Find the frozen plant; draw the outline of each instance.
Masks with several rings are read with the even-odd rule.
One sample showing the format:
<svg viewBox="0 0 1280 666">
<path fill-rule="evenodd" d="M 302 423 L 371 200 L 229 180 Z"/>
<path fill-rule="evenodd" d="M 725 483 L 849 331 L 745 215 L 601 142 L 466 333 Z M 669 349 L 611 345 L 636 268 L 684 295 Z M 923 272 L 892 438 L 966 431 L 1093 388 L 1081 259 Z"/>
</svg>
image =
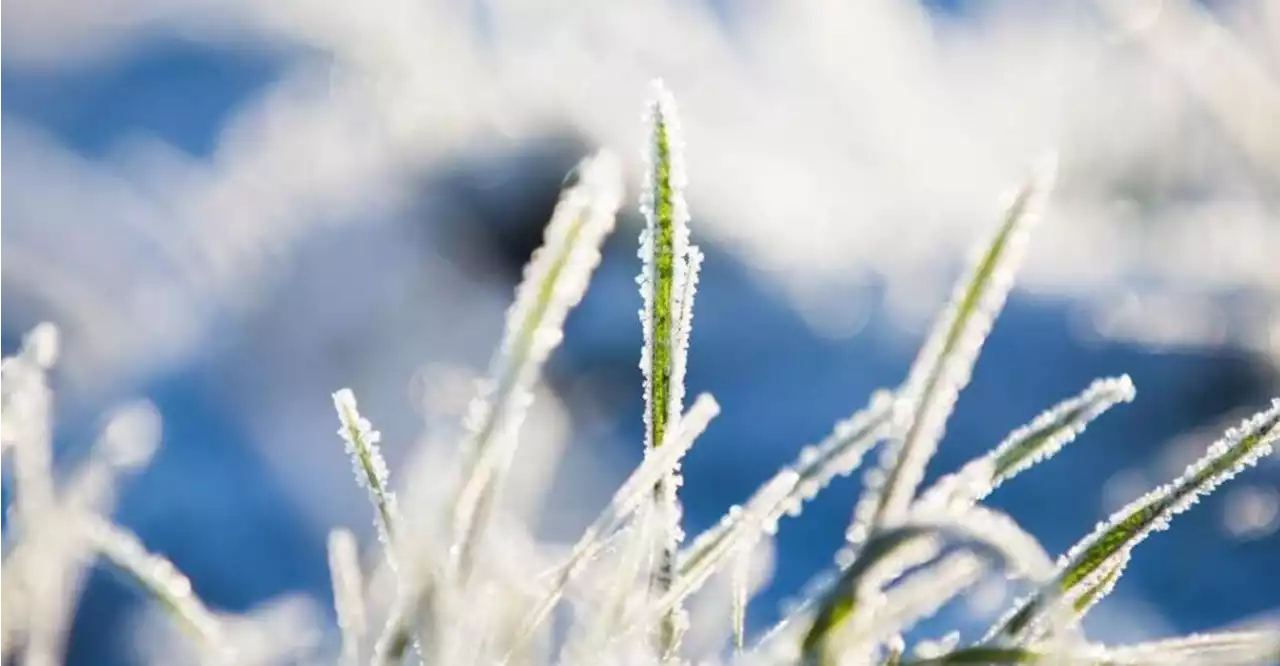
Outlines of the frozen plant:
<svg viewBox="0 0 1280 666">
<path fill-rule="evenodd" d="M 1280 429 L 1280 403 L 1227 434 L 1181 477 L 1120 511 L 1056 562 L 1010 517 L 979 503 L 1002 484 L 1061 450 L 1104 412 L 1135 397 L 1132 379 L 1103 379 L 1015 430 L 992 451 L 924 489 L 919 484 L 1014 279 L 1029 237 L 1050 196 L 1056 161 L 1045 159 L 1010 199 L 991 239 L 976 248 L 973 259 L 901 387 L 877 395 L 759 489 L 743 506 L 732 508 L 721 522 L 683 547 L 678 497 L 680 459 L 719 408 L 705 395 L 684 412 L 684 375 L 701 254 L 691 242 L 680 121 L 670 92 L 656 81 L 649 104 L 639 256 L 645 411 L 645 460 L 566 556 L 539 578 L 541 587 L 530 595 L 504 576 L 478 581 L 463 574 L 494 566 L 464 540 L 424 560 L 446 562 L 428 575 L 440 589 L 467 589 L 466 601 L 416 616 L 417 633 L 464 645 L 421 654 L 430 663 L 491 663 L 691 663 L 681 649 L 685 600 L 719 570 L 732 573 L 733 649 L 698 661 L 836 666 L 869 663 L 1101 663 L 1268 663 L 1280 657 L 1280 630 L 1252 630 L 1114 648 L 1088 642 L 1079 631 L 1078 619 L 1111 589 L 1140 540 L 1269 450 Z M 836 569 L 781 625 L 749 643 L 741 622 L 749 592 L 740 570 L 756 543 L 771 538 L 783 516 L 794 515 L 835 476 L 850 474 L 877 443 L 884 443 L 881 464 L 870 471 Z M 962 593 L 993 568 L 1028 581 L 1038 591 L 1015 607 L 979 642 L 964 644 L 957 638 L 909 654 L 900 634 Z M 531 268 L 516 294 L 557 291 L 556 276 Z M 539 256 L 572 254 L 553 227 L 563 214 L 558 208 Z M 487 410 L 523 411 L 492 402 L 492 386 L 503 386 L 501 363 L 476 402 Z M 486 471 L 464 466 L 459 486 L 494 483 Z M 374 661 L 406 659 L 407 627 L 392 652 L 374 652 Z M 604 232 L 594 236 L 580 280 L 590 273 Z M 518 419 L 504 435 L 506 456 L 515 453 Z M 498 607 L 525 617 L 513 623 L 492 616 Z M 586 179 L 564 195 L 562 206 L 586 186 Z M 557 629 L 556 608 L 563 606 L 567 625 Z M 601 206 L 612 215 L 615 187 Z M 507 340 L 522 322 L 509 318 Z M 425 599 L 413 597 L 406 607 L 420 607 Z"/>
<path fill-rule="evenodd" d="M 1226 433 L 1180 476 L 1117 512 L 1056 560 L 1008 515 L 982 504 L 986 497 L 1079 437 L 1091 421 L 1135 396 L 1129 377 L 1101 379 L 1012 432 L 990 452 L 922 489 L 924 473 L 1015 278 L 1034 225 L 1048 205 L 1054 169 L 1050 158 L 1011 196 L 991 238 L 981 244 L 900 387 L 876 394 L 711 528 L 684 544 L 677 493 L 681 460 L 720 410 L 713 397 L 701 394 L 686 410 L 683 385 L 701 252 L 691 243 L 681 136 L 674 98 L 656 82 L 646 118 L 649 133 L 641 207 L 646 222 L 639 243 L 645 438 L 644 459 L 578 540 L 567 550 L 536 542 L 525 527 L 502 513 L 500 500 L 543 366 L 561 340 L 564 321 L 585 292 L 621 200 L 621 167 L 606 152 L 588 159 L 563 194 L 509 310 L 502 342 L 470 408 L 445 502 L 416 504 L 401 517 L 374 431 L 347 388 L 334 394 L 341 437 L 373 505 L 381 552 L 362 568 L 357 538 L 344 528 L 331 533 L 329 555 L 340 641 L 308 648 L 282 638 L 279 648 L 247 650 L 246 621 L 208 610 L 182 575 L 105 517 L 117 475 L 145 463 L 155 435 L 153 411 L 128 411 L 109 427 L 95 454 L 67 484 L 54 484 L 50 468 L 48 370 L 57 354 L 53 327 L 36 328 L 18 355 L 4 361 L 3 446 L 14 457 L 15 524 L 5 536 L 3 658 L 37 666 L 58 662 L 86 563 L 98 557 L 132 580 L 185 628 L 200 662 L 239 664 L 263 654 L 289 663 L 394 664 L 686 664 L 695 659 L 681 639 L 690 622 L 684 603 L 717 573 L 728 574 L 732 639 L 715 655 L 696 655 L 700 663 L 917 666 L 955 664 L 1183 665 L 1262 665 L 1280 661 L 1280 628 L 1264 626 L 1116 647 L 1092 643 L 1079 627 L 1080 618 L 1113 589 L 1139 543 L 1271 450 L 1280 434 L 1280 400 Z M 851 474 L 880 443 L 879 463 L 870 469 L 835 564 L 775 628 L 747 637 L 743 619 L 753 590 L 748 571 L 757 546 L 771 542 L 781 519 L 796 514 L 834 478 Z M 1002 615 L 985 637 L 965 642 L 958 634 L 909 646 L 903 635 L 993 571 L 1024 581 L 1033 591 Z"/>
</svg>

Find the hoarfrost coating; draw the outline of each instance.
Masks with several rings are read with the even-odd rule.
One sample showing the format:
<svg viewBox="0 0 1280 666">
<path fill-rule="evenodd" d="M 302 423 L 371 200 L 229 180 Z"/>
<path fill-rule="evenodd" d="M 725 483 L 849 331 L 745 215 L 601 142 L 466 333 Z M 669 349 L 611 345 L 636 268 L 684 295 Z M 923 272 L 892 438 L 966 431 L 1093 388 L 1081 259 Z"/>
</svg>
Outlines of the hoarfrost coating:
<svg viewBox="0 0 1280 666">
<path fill-rule="evenodd" d="M 711 662 L 765 663 L 784 652 L 789 663 L 968 663 L 1060 660 L 1069 663 L 1119 656 L 1256 665 L 1274 662 L 1280 631 L 1271 627 L 1110 649 L 1076 640 L 1078 617 L 1114 584 L 1139 541 L 1273 447 L 1280 418 L 1280 401 L 1230 432 L 1175 481 L 1116 515 L 1054 565 L 1040 545 L 1007 515 L 976 502 L 1002 480 L 1044 459 L 1096 414 L 1133 396 L 1126 379 L 1103 381 L 1011 435 L 982 466 L 982 483 L 965 484 L 959 501 L 928 502 L 916 492 L 959 391 L 964 388 L 986 332 L 1001 306 L 1020 237 L 1018 204 L 976 262 L 900 390 L 877 394 L 817 445 L 799 451 L 796 461 L 679 554 L 679 506 L 674 500 L 680 460 L 719 409 L 713 398 L 700 397 L 687 412 L 673 411 L 691 322 L 693 281 L 700 255 L 678 245 L 673 147 L 674 105 L 660 86 L 650 114 L 656 157 L 651 160 L 653 204 L 642 278 L 646 303 L 645 332 L 646 397 L 646 436 L 645 459 L 571 551 L 541 543 L 518 517 L 504 514 L 498 499 L 543 362 L 561 340 L 566 313 L 583 294 L 620 196 L 576 197 L 591 177 L 567 190 L 509 314 L 506 333 L 454 454 L 459 479 L 438 503 L 413 503 L 424 516 L 396 528 L 409 556 L 401 576 L 389 575 L 380 557 L 366 585 L 351 534 L 335 531 L 329 549 L 343 643 L 311 643 L 308 622 L 279 623 L 280 613 L 220 614 L 203 605 L 188 580 L 160 555 L 146 552 L 133 534 L 98 515 L 112 497 L 117 473 L 141 462 L 150 449 L 122 448 L 108 440 L 144 428 L 113 427 L 70 484 L 55 484 L 49 465 L 50 418 L 46 355 L 35 342 L 4 364 L 5 446 L 24 453 L 15 530 L 4 579 L 4 653 L 34 666 L 57 662 L 88 556 L 102 556 L 189 631 L 197 657 L 164 661 L 262 662 L 362 661 L 368 620 L 383 621 L 372 651 L 374 664 L 418 658 L 427 663 L 669 664 L 694 659 L 680 639 L 692 620 L 680 602 L 717 571 L 739 568 L 751 545 L 769 542 L 779 521 L 837 476 L 851 472 L 882 437 L 894 444 L 864 489 L 866 537 L 838 554 L 834 575 L 820 580 L 817 603 L 787 611 L 782 623 L 748 649 L 742 619 L 749 597 L 739 575 L 721 592 L 733 617 L 722 633 L 741 650 L 731 658 L 718 651 Z M 932 643 L 935 657 L 905 658 L 913 625 L 996 570 L 1040 583 L 1037 601 L 1013 607 L 1013 630 L 993 641 Z M 380 515 L 389 475 L 376 450 L 378 436 L 347 390 L 334 395 L 344 441 Z M 654 572 L 667 576 L 665 589 L 654 590 Z M 32 489 L 47 491 L 42 502 L 29 502 Z M 577 241 L 558 232 L 578 227 Z M 1050 604 L 1064 595 L 1076 605 Z M 665 479 L 663 492 L 645 492 Z"/>
</svg>

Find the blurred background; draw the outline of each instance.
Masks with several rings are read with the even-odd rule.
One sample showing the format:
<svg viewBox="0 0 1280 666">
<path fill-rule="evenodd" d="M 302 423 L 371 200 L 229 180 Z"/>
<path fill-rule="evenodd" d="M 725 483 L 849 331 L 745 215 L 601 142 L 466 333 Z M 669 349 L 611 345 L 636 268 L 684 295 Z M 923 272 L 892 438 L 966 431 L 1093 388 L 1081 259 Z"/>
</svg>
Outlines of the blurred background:
<svg viewBox="0 0 1280 666">
<path fill-rule="evenodd" d="M 64 354 L 55 374 L 57 463 L 65 469 L 86 453 L 106 409 L 137 396 L 154 400 L 165 420 L 162 452 L 124 491 L 116 517 L 189 574 L 197 592 L 216 608 L 242 612 L 285 594 L 311 600 L 326 614 L 330 596 L 323 540 L 331 526 L 348 525 L 372 544 L 370 513 L 337 437 L 330 393 L 350 385 L 383 437 L 395 481 L 418 445 L 444 447 L 501 331 L 504 310 L 571 166 L 601 145 L 625 156 L 631 203 L 638 197 L 646 81 L 661 75 L 678 98 L 687 140 L 694 239 L 707 251 L 690 354 L 689 392 L 712 391 L 724 408 L 685 464 L 686 529 L 702 530 L 879 388 L 898 384 L 971 246 L 997 219 L 1000 197 L 1047 148 L 1061 153 L 1060 185 L 1015 289 L 953 417 L 931 476 L 952 469 L 1097 376 L 1131 374 L 1139 397 L 1099 419 L 1076 445 L 992 497 L 1057 554 L 1114 509 L 1180 472 L 1225 427 L 1280 394 L 1280 2 L 1264 0 L 822 2 L 769 0 L 599 3 L 558 0 L 9 0 L 3 25 L 3 352 L 12 353 L 29 327 L 46 319 L 62 327 Z M 637 212 L 629 202 L 586 299 L 572 315 L 524 435 L 539 462 L 520 469 L 522 489 L 550 485 L 545 503 L 525 508 L 546 540 L 571 540 L 642 455 Z M 1280 611 L 1280 461 L 1273 455 L 1153 538 L 1087 625 L 1097 639 L 1132 640 L 1210 628 Z M 772 580 L 750 613 L 759 628 L 836 552 L 857 494 L 857 477 L 834 484 L 799 518 L 782 525 Z M 69 659 L 74 664 L 131 664 L 145 658 L 131 647 L 140 601 L 110 577 L 95 575 L 81 604 Z M 948 608 L 939 623 L 982 627 L 987 608 Z"/>
</svg>

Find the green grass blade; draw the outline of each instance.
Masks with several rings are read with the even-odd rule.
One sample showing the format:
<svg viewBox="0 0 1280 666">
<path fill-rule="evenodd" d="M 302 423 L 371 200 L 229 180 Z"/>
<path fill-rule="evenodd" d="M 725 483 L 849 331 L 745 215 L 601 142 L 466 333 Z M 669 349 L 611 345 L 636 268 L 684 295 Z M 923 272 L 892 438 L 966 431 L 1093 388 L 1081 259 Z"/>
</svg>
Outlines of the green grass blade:
<svg viewBox="0 0 1280 666">
<path fill-rule="evenodd" d="M 84 524 L 84 535 L 95 550 L 110 566 L 113 571 L 134 584 L 168 613 L 200 646 L 204 655 L 220 663 L 231 663 L 220 621 L 193 591 L 189 580 L 165 557 L 148 552 L 134 534 L 96 517 L 86 517 Z"/>
<path fill-rule="evenodd" d="M 600 247 L 615 225 L 615 215 L 621 201 L 620 167 L 614 157 L 602 151 L 579 164 L 580 182 L 563 192 L 544 234 L 544 242 L 530 260 L 507 317 L 501 346 L 491 364 L 490 378 L 470 406 L 467 418 L 467 435 L 462 444 L 464 463 L 461 487 L 454 505 L 454 541 L 447 579 L 450 583 L 465 584 L 476 550 L 497 506 L 497 497 L 516 448 L 518 431 L 532 398 L 532 390 L 548 357 L 561 341 L 564 322 L 572 308 L 581 300 L 600 258 Z"/>
<path fill-rule="evenodd" d="M 1108 648 L 1097 647 L 1082 649 L 1075 653 L 1050 655 L 1037 648 L 990 646 L 967 647 L 940 656 L 906 661 L 901 666 L 1012 666 L 1020 664 L 1059 664 L 1065 666 L 1266 666 L 1280 661 L 1280 631 L 1272 629 L 1199 634 L 1133 645 Z"/>
<path fill-rule="evenodd" d="M 411 629 L 425 615 L 438 616 L 436 607 L 444 584 L 457 588 L 465 587 L 476 549 L 496 507 L 498 492 L 517 443 L 516 435 L 544 363 L 561 339 L 563 324 L 569 312 L 581 299 L 600 260 L 600 247 L 613 228 L 621 197 L 621 167 L 612 155 L 603 151 L 583 161 L 577 168 L 581 178 L 563 192 L 544 234 L 544 243 L 531 258 L 506 319 L 503 340 L 491 364 L 490 378 L 468 408 L 467 433 L 461 447 L 464 458 L 461 486 L 453 503 L 453 543 L 443 572 L 421 570 L 383 629 L 376 652 L 380 662 L 398 662 L 411 643 Z"/>
<path fill-rule="evenodd" d="M 1048 580 L 1053 569 L 1050 559 L 1038 542 L 1004 514 L 980 507 L 973 507 L 963 512 L 923 513 L 914 516 L 900 526 L 879 531 L 868 540 L 834 586 L 828 590 L 801 646 L 807 663 L 822 663 L 829 639 L 860 610 L 862 599 L 874 596 L 888 582 L 908 568 L 922 562 L 912 550 L 924 552 L 940 547 L 943 540 L 954 540 L 974 547 L 998 560 L 1013 574 L 1035 581 Z"/>
<path fill-rule="evenodd" d="M 778 521 L 785 515 L 798 515 L 804 504 L 838 476 L 846 476 L 856 469 L 865 455 L 885 435 L 892 416 L 892 395 L 885 391 L 877 391 L 866 407 L 836 425 L 832 432 L 816 445 L 806 446 L 792 464 L 778 472 L 747 501 L 744 507 L 732 509 L 720 523 L 701 534 L 679 555 L 679 577 L 693 576 L 701 568 L 716 568 L 720 562 L 719 556 L 738 549 L 740 541 L 758 539 L 760 530 L 769 535 L 776 530 Z M 756 524 L 745 520 L 749 516 L 759 517 Z"/>
<path fill-rule="evenodd" d="M 867 475 L 865 492 L 860 500 L 849 533 L 850 542 L 862 542 L 873 529 L 904 519 L 962 388 L 966 386 L 982 346 L 1005 301 L 1026 248 L 1031 228 L 1040 216 L 1054 179 L 1055 163 L 1047 160 L 1013 197 L 993 235 L 955 287 L 952 298 L 930 332 L 899 394 L 905 406 L 900 435 L 891 438 L 883 453 L 880 467 Z"/>
<path fill-rule="evenodd" d="M 981 500 L 1011 478 L 1054 455 L 1081 434 L 1090 422 L 1117 404 L 1131 401 L 1135 393 L 1132 382 L 1126 374 L 1120 377 L 1095 380 L 1085 391 L 1052 407 L 1009 435 L 991 452 L 965 465 L 956 473 L 941 479 L 921 495 L 921 503 L 960 506 L 968 506 Z"/>
<path fill-rule="evenodd" d="M 1133 549 L 1153 532 L 1166 529 L 1173 517 L 1185 511 L 1224 482 L 1269 453 L 1280 432 L 1280 398 L 1267 410 L 1259 413 L 1229 431 L 1210 447 L 1206 455 L 1190 466 L 1178 479 L 1145 495 L 1119 511 L 1069 550 L 1063 559 L 1055 578 L 1049 585 L 1018 606 L 1000 622 L 990 635 L 1023 639 L 1044 630 L 1037 623 L 1049 606 L 1062 596 L 1094 587 L 1104 578 L 1115 574 Z"/>
<path fill-rule="evenodd" d="M 399 576 L 407 575 L 399 567 L 402 545 L 398 542 L 401 519 L 395 495 L 389 488 L 389 471 L 378 445 L 381 439 L 380 433 L 374 429 L 369 421 L 360 415 L 354 393 L 345 387 L 332 395 L 341 426 L 337 432 L 343 441 L 352 463 L 357 484 L 366 489 L 375 511 L 375 525 L 387 565 Z M 389 624 L 388 629 L 394 636 L 392 640 L 400 651 L 392 657 L 398 659 L 409 645 L 421 645 L 422 641 L 414 639 L 408 618 L 393 613 L 390 622 L 395 623 L 394 630 Z"/>
<path fill-rule="evenodd" d="M 644 303 L 641 319 L 645 339 L 640 363 L 644 375 L 646 448 L 661 447 L 671 421 L 678 418 L 683 408 L 684 378 L 696 282 L 702 259 L 700 251 L 689 243 L 689 211 L 683 193 L 686 178 L 683 157 L 683 147 L 675 101 L 661 81 L 653 81 L 648 120 L 650 134 L 641 209 L 646 221 L 639 252 L 643 264 L 639 280 Z M 677 551 L 682 538 L 676 489 L 680 481 L 673 475 L 659 481 L 654 490 L 659 502 L 659 518 L 666 523 L 660 533 L 660 553 L 652 577 L 652 587 L 660 597 L 670 590 L 676 574 Z M 664 656 L 673 655 L 680 641 L 682 608 L 676 606 L 661 624 L 657 641 Z"/>
<path fill-rule="evenodd" d="M 862 548 L 859 556 L 843 573 L 838 581 L 828 592 L 820 603 L 818 612 L 802 641 L 801 647 L 806 663 L 822 663 L 827 641 L 842 624 L 858 611 L 859 599 L 869 593 L 867 588 L 879 583 L 872 578 L 880 562 L 911 547 L 922 548 L 932 556 L 938 549 L 935 531 L 923 525 L 905 525 L 896 528 L 892 528 L 872 537 Z"/>
<path fill-rule="evenodd" d="M 1010 666 L 1020 664 L 1033 664 L 1040 660 L 1042 655 L 1029 649 L 979 646 L 961 649 L 941 656 L 919 659 L 913 659 L 902 662 L 902 666 Z"/>
<path fill-rule="evenodd" d="M 1077 622 L 1087 614 L 1089 610 L 1112 591 L 1126 568 L 1130 557 L 1128 553 L 1119 560 L 1112 568 L 1100 577 L 1097 582 L 1074 595 L 1072 600 L 1073 620 Z"/>
<path fill-rule="evenodd" d="M 843 624 L 830 640 L 824 663 L 834 666 L 851 663 L 871 663 L 885 652 L 893 652 L 902 631 L 931 616 L 950 601 L 977 583 L 988 570 L 988 563 L 975 553 L 965 550 L 945 554 L 937 560 L 908 574 L 898 583 L 881 595 L 868 599 L 867 609 Z"/>
</svg>

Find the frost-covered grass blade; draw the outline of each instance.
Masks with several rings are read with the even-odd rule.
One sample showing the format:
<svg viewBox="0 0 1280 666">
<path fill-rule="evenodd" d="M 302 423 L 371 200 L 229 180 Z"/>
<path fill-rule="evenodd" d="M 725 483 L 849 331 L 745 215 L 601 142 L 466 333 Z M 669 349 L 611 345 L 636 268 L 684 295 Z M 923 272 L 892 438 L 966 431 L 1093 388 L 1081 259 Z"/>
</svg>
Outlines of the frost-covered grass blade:
<svg viewBox="0 0 1280 666">
<path fill-rule="evenodd" d="M 366 620 L 363 599 L 363 577 L 360 569 L 358 547 L 355 537 L 349 530 L 336 529 L 330 532 L 328 543 L 329 566 L 334 597 L 334 606 L 342 639 L 340 662 L 345 666 L 353 666 L 359 663 L 361 646 L 366 630 Z"/>
<path fill-rule="evenodd" d="M 159 605 L 200 645 L 204 657 L 216 663 L 233 663 L 220 621 L 193 591 L 190 581 L 166 558 L 148 551 L 134 535 L 100 519 L 87 519 L 83 526 L 85 535 L 96 550 L 118 575 L 134 584 Z"/>
<path fill-rule="evenodd" d="M 460 449 L 464 459 L 460 484 L 451 507 L 452 542 L 444 572 L 422 571 L 397 607 L 378 642 L 378 657 L 392 662 L 400 659 L 410 644 L 410 626 L 431 609 L 440 584 L 451 586 L 450 595 L 463 595 L 475 562 L 476 551 L 492 518 L 506 471 L 515 452 L 519 427 L 532 400 L 532 391 L 549 356 L 561 341 L 564 321 L 586 292 L 590 277 L 600 260 L 600 247 L 613 228 L 621 197 L 621 173 L 616 158 L 604 150 L 578 165 L 579 180 L 563 192 L 544 233 L 544 242 L 531 258 L 507 315 L 502 342 L 491 363 L 490 375 L 468 408 L 465 438 Z"/>
<path fill-rule="evenodd" d="M 977 582 L 986 571 L 987 561 L 975 554 L 964 550 L 951 553 L 909 575 L 900 583 L 885 593 L 868 599 L 866 611 L 838 627 L 831 638 L 837 658 L 829 659 L 827 663 L 871 663 L 883 654 L 889 660 L 901 647 L 893 644 L 882 651 L 879 646 L 888 644 L 905 629 L 930 616 L 952 599 Z"/>
<path fill-rule="evenodd" d="M 400 520 L 395 496 L 389 487 L 389 472 L 379 446 L 381 435 L 358 411 L 356 399 L 352 391 L 345 388 L 333 393 L 333 400 L 341 425 L 338 434 L 343 440 L 352 464 L 357 484 L 366 489 L 376 513 L 375 524 L 389 564 L 396 568 L 396 557 L 394 542 Z"/>
<path fill-rule="evenodd" d="M 550 353 L 560 344 L 565 318 L 586 292 L 590 277 L 600 260 L 600 247 L 614 226 L 621 199 L 621 172 L 615 156 L 603 151 L 579 164 L 580 181 L 563 192 L 544 234 L 544 241 L 527 265 L 514 302 L 508 312 L 501 345 L 491 364 L 490 376 L 467 411 L 467 435 L 461 449 L 465 458 L 461 486 L 454 508 L 454 546 L 449 578 L 459 571 L 464 579 L 496 505 L 496 498 L 517 443 L 517 431 L 532 400 L 532 390 Z"/>
<path fill-rule="evenodd" d="M 865 492 L 859 503 L 848 535 L 854 544 L 866 538 L 871 530 L 903 519 L 941 438 L 960 391 L 966 386 L 982 346 L 1005 301 L 1023 257 L 1032 225 L 1039 219 L 1053 183 L 1057 159 L 1046 159 L 1012 198 L 997 229 L 956 286 L 952 298 L 930 332 L 899 393 L 903 411 L 900 434 L 891 437 L 883 453 L 880 468 L 867 475 Z"/>
<path fill-rule="evenodd" d="M 620 165 L 605 152 L 582 162 L 578 180 L 566 187 L 518 288 L 487 377 L 468 409 L 457 460 L 440 466 L 449 482 L 412 504 L 421 517 L 402 523 L 375 432 L 345 388 L 332 396 L 358 482 L 368 490 L 385 556 L 365 575 L 354 536 L 344 529 L 332 532 L 328 549 L 340 638 L 317 650 L 308 625 L 257 623 L 260 618 L 213 612 L 194 594 L 189 580 L 132 534 L 107 520 L 121 473 L 141 467 L 150 457 L 159 415 L 146 404 L 119 413 L 88 457 L 55 483 L 52 461 L 50 368 L 57 354 L 56 328 L 43 324 L 29 335 L 16 357 L 4 359 L 0 444 L 13 458 L 13 514 L 5 524 L 1 660 L 31 666 L 59 664 L 81 587 L 95 558 L 145 592 L 194 639 L 198 654 L 160 663 L 333 663 L 572 666 L 708 663 L 912 666 L 955 664 L 1057 664 L 1065 666 L 1255 666 L 1280 663 L 1280 633 L 1274 628 L 1216 633 L 1113 648 L 1088 642 L 1077 621 L 1115 586 L 1140 541 L 1273 447 L 1280 428 L 1280 400 L 1226 435 L 1180 477 L 1115 514 L 1054 564 L 1037 541 L 1008 516 L 979 504 L 996 487 L 1054 454 L 1109 408 L 1134 397 L 1128 376 L 1099 381 L 1015 430 L 994 449 L 919 494 L 920 483 L 991 326 L 1004 303 L 1030 231 L 1047 198 L 1053 169 L 1045 166 L 1013 197 L 992 237 L 979 248 L 897 393 L 877 392 L 867 404 L 683 549 L 678 496 L 682 458 L 720 408 L 707 394 L 684 411 L 684 383 L 701 254 L 690 242 L 682 140 L 674 100 L 657 81 L 648 108 L 640 245 L 643 343 L 644 458 L 569 552 L 543 548 L 520 518 L 500 512 L 503 489 L 517 452 L 519 432 L 544 365 L 561 340 L 565 319 L 586 291 L 622 197 Z M 881 439 L 890 442 L 868 480 L 834 567 L 775 628 L 746 650 L 746 607 L 759 582 L 754 571 L 784 516 L 795 514 L 836 476 L 849 474 Z M 1031 583 L 1034 591 L 977 644 L 961 645 L 959 632 L 907 646 L 917 624 L 996 569 Z M 728 569 L 730 601 L 706 595 L 728 617 L 702 628 L 684 608 L 693 593 Z"/>
<path fill-rule="evenodd" d="M 857 616 L 877 612 L 864 608 L 868 601 L 878 598 L 882 589 L 908 569 L 931 559 L 948 542 L 955 542 L 976 553 L 995 559 L 1013 575 L 1038 582 L 1048 579 L 1053 564 L 1038 542 L 1004 514 L 979 507 L 972 507 L 966 510 L 939 512 L 921 512 L 902 525 L 878 531 L 864 546 L 821 602 L 817 615 L 802 643 L 806 664 L 828 664 L 829 641 L 842 631 L 841 627 L 853 620 L 876 622 Z"/>
<path fill-rule="evenodd" d="M 837 476 L 847 476 L 860 464 L 863 457 L 884 434 L 891 421 L 893 403 L 891 394 L 878 390 L 866 407 L 836 425 L 832 432 L 818 444 L 805 447 L 793 463 L 779 472 L 750 498 L 743 509 L 734 508 L 714 527 L 699 535 L 679 556 L 679 577 L 695 575 L 698 568 L 714 569 L 720 562 L 712 553 L 724 554 L 743 547 L 738 542 L 774 532 L 780 519 L 785 515 L 799 515 L 805 502 L 813 498 Z M 757 517 L 756 523 L 746 522 L 748 516 Z"/>
<path fill-rule="evenodd" d="M 1276 400 L 1270 409 L 1261 412 L 1229 431 L 1210 447 L 1206 455 L 1190 466 L 1178 479 L 1145 495 L 1114 514 L 1091 534 L 1072 547 L 1065 556 L 1052 583 L 1016 609 L 999 624 L 993 635 L 1021 639 L 1033 638 L 1047 628 L 1037 625 L 1047 608 L 1063 595 L 1071 595 L 1073 591 L 1094 589 L 1107 578 L 1117 576 L 1132 550 L 1150 534 L 1167 528 L 1171 518 L 1186 510 L 1225 481 L 1269 453 L 1280 432 L 1280 400 Z M 1096 602 L 1097 593 L 1083 592 L 1094 597 L 1089 603 Z"/>
<path fill-rule="evenodd" d="M 657 481 L 679 466 L 680 461 L 713 418 L 719 413 L 719 406 L 709 394 L 702 394 L 695 400 L 688 413 L 675 423 L 672 437 L 664 447 L 648 450 L 643 461 L 615 493 L 608 505 L 573 547 L 568 558 L 559 568 L 548 592 L 526 621 L 521 643 L 543 622 L 562 597 L 573 578 L 606 546 L 606 542 L 638 511 L 646 500 L 652 501 L 652 489 Z"/>
<path fill-rule="evenodd" d="M 1011 478 L 1054 455 L 1081 434 L 1090 422 L 1117 404 L 1131 401 L 1136 393 L 1128 375 L 1120 377 L 1096 380 L 1082 393 L 1058 404 L 1042 413 L 1029 423 L 1015 430 L 990 453 L 963 466 L 960 471 L 944 477 L 923 493 L 920 502 L 927 505 L 937 504 L 964 507 L 981 500 Z"/>
<path fill-rule="evenodd" d="M 684 378 L 697 280 L 703 254 L 689 242 L 689 213 L 683 190 L 686 183 L 682 137 L 674 99 L 661 81 L 653 81 L 647 120 L 650 133 L 646 154 L 645 180 L 640 205 L 646 223 L 640 241 L 641 274 L 638 279 L 643 299 L 641 317 L 644 339 L 640 365 L 644 376 L 646 448 L 663 446 L 669 423 L 678 418 L 683 409 Z M 659 596 L 667 594 L 675 579 L 677 552 L 683 535 L 679 525 L 679 510 L 676 495 L 679 479 L 673 474 L 659 481 L 654 490 L 665 534 L 660 534 L 660 551 L 651 582 Z M 678 606 L 662 623 L 657 641 L 663 654 L 671 655 L 678 645 Z"/>
<path fill-rule="evenodd" d="M 1117 664 L 1156 664 L 1174 666 L 1257 666 L 1280 663 L 1280 627 L 1267 630 L 1237 631 L 1192 635 L 1178 638 L 1154 641 L 1135 645 L 1115 647 L 1107 650 L 1108 659 Z"/>
<path fill-rule="evenodd" d="M 1266 666 L 1280 661 L 1280 629 L 1199 634 L 1126 646 L 1110 647 L 1095 645 L 1078 647 L 1066 653 L 1049 653 L 1037 648 L 993 646 L 972 646 L 934 657 L 905 660 L 901 666 L 942 666 L 955 665 L 1012 666 L 1024 664 L 1060 664 L 1064 666 Z"/>
</svg>

